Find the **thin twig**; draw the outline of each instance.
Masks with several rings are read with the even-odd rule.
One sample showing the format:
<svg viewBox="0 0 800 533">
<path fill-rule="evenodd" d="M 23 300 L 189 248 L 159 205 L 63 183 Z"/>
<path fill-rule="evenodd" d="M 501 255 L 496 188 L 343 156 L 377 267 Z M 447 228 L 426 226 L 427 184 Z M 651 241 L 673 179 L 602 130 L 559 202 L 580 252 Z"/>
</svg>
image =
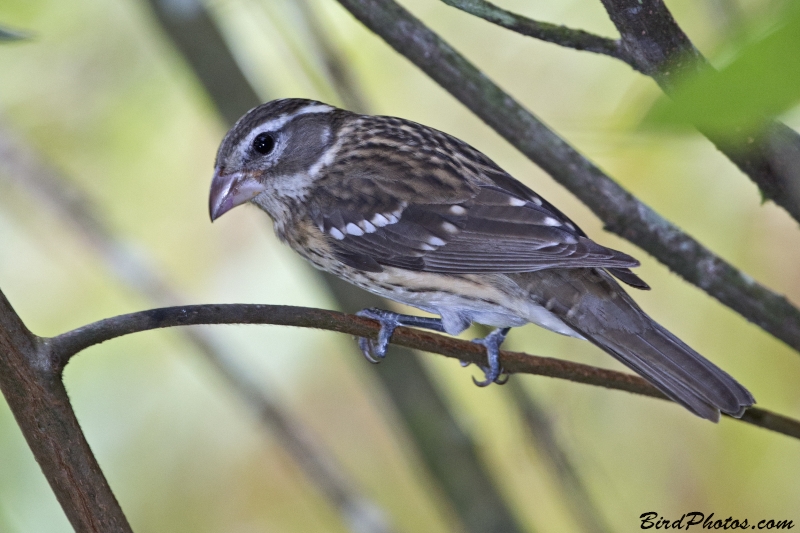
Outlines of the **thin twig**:
<svg viewBox="0 0 800 533">
<path fill-rule="evenodd" d="M 57 336 L 39 340 L 47 346 L 50 363 L 57 367 L 64 367 L 74 355 L 91 346 L 128 334 L 162 328 L 179 326 L 219 324 L 266 324 L 313 328 L 339 332 L 376 340 L 381 326 L 376 321 L 334 311 L 292 306 L 245 304 L 206 304 L 153 309 L 107 318 L 78 328 Z M 577 363 L 516 352 L 501 351 L 500 358 L 503 367 L 508 374 L 525 373 L 551 377 L 668 400 L 660 391 L 638 376 Z M 392 344 L 442 355 L 482 366 L 487 364 L 484 348 L 472 342 L 402 327 L 396 330 L 391 340 Z M 800 421 L 758 408 L 749 408 L 740 420 L 800 439 Z"/>
<path fill-rule="evenodd" d="M 796 350 L 800 351 L 800 311 L 783 297 L 766 288 L 719 257 L 633 196 L 551 130 L 500 88 L 455 50 L 412 15 L 392 0 L 338 0 L 353 15 L 426 73 L 514 146 L 573 193 L 605 223 L 607 229 L 636 244 L 681 276 Z"/>
<path fill-rule="evenodd" d="M 627 52 L 619 40 L 604 37 L 581 30 L 535 20 L 503 9 L 485 0 L 442 0 L 445 4 L 463 11 L 515 32 L 540 40 L 556 44 L 563 47 L 605 55 L 622 61 L 639 71 L 637 63 Z"/>
</svg>

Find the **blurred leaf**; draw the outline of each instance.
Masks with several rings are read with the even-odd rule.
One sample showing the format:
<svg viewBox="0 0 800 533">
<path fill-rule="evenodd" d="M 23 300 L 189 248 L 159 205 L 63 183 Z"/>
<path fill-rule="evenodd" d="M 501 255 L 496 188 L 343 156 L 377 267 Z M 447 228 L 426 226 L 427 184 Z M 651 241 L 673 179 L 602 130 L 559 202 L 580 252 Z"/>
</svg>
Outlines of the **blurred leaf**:
<svg viewBox="0 0 800 533">
<path fill-rule="evenodd" d="M 726 135 L 741 135 L 756 130 L 766 119 L 774 117 L 794 106 L 800 99 L 800 7 L 794 2 L 776 29 L 761 39 L 743 47 L 731 63 L 719 71 L 708 69 L 679 83 L 670 98 L 664 97 L 657 101 L 643 122 L 644 126 L 671 127 L 692 124 L 705 131 Z"/>
</svg>

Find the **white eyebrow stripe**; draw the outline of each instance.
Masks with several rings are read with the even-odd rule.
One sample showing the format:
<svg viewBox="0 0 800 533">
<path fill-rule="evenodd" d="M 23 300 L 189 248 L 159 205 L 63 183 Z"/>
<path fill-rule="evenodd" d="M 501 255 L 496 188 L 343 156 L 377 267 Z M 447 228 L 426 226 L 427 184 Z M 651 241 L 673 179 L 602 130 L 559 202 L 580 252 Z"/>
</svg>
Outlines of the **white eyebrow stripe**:
<svg viewBox="0 0 800 533">
<path fill-rule="evenodd" d="M 295 118 L 306 114 L 327 113 L 333 111 L 334 107 L 324 104 L 317 105 L 310 105 L 302 108 L 292 113 L 283 115 L 263 123 L 254 129 L 260 132 L 269 131 L 274 131 L 278 129 Z"/>
<path fill-rule="evenodd" d="M 276 131 L 295 118 L 299 116 L 307 114 L 328 113 L 334 111 L 334 107 L 324 104 L 313 104 L 302 108 L 292 113 L 283 115 L 260 124 L 254 128 L 240 144 L 243 147 L 249 147 L 252 143 L 254 138 L 261 133 Z"/>
</svg>

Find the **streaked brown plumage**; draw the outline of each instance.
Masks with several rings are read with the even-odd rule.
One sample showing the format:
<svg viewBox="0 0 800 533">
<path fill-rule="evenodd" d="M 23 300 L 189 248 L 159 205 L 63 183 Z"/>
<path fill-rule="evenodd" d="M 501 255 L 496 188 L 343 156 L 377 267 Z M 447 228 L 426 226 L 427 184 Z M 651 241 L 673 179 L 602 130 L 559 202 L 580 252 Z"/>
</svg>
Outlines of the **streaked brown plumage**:
<svg viewBox="0 0 800 533">
<path fill-rule="evenodd" d="M 629 269 L 639 265 L 632 257 L 593 242 L 562 213 L 468 144 L 444 133 L 400 118 L 359 115 L 309 100 L 289 99 L 272 101 L 249 112 L 230 130 L 219 149 L 210 200 L 212 220 L 239 204 L 251 201 L 271 215 L 277 235 L 313 264 L 371 292 L 442 316 L 440 323 L 405 317 L 393 322 L 382 313 L 371 314 L 385 324 L 385 341 L 396 324 L 418 325 L 457 334 L 475 321 L 502 329 L 485 341 L 490 361 L 485 384 L 497 380 L 500 371 L 495 356 L 508 328 L 531 322 L 560 333 L 589 340 L 652 382 L 671 398 L 702 418 L 717 420 L 721 411 L 738 417 L 755 401 L 747 390 L 647 316 L 613 278 L 638 288 L 649 288 Z M 362 342 L 362 350 L 382 356 L 383 346 Z"/>
</svg>

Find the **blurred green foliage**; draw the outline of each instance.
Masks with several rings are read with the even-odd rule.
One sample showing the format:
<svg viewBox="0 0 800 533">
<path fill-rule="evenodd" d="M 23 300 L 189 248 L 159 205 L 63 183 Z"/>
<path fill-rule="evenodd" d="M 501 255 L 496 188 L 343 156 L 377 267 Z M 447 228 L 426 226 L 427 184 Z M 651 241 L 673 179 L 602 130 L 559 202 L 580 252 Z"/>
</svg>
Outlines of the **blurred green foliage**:
<svg viewBox="0 0 800 533">
<path fill-rule="evenodd" d="M 276 240 L 265 216 L 257 209 L 238 210 L 210 225 L 206 202 L 215 152 L 225 130 L 193 76 L 161 32 L 145 3 L 137 0 L 5 0 L 0 8 L 3 24 L 30 29 L 37 38 L 0 49 L 0 119 L 68 177 L 90 193 L 121 238 L 148 257 L 193 303 L 246 302 L 331 307 L 331 300 L 294 254 Z M 344 532 L 340 518 L 206 363 L 175 332 L 157 331 L 115 340 L 86 351 L 67 366 L 65 383 L 94 450 L 136 532 Z M 796 223 L 770 202 L 762 206 L 753 184 L 697 133 L 640 132 L 632 127 L 661 94 L 653 82 L 612 59 L 562 49 L 505 31 L 432 0 L 409 0 L 402 3 L 638 197 L 753 277 L 800 304 L 800 247 Z M 520 383 L 544 405 L 563 445 L 573 456 L 594 500 L 614 531 L 635 531 L 640 514 L 653 510 L 671 518 L 695 510 L 751 519 L 800 519 L 800 456 L 797 441 L 728 420 L 710 425 L 665 402 L 545 378 L 519 377 Z M 565 212 L 598 241 L 642 259 L 641 274 L 654 289 L 634 296 L 654 317 L 750 388 L 763 407 L 797 417 L 800 412 L 800 356 L 674 275 L 628 243 L 606 233 L 589 211 L 416 69 L 364 29 L 333 0 L 315 0 L 311 6 L 353 70 L 372 111 L 423 122 L 469 141 Z M 421 465 L 384 394 L 346 336 L 278 327 L 215 327 L 212 331 L 231 348 L 237 363 L 306 424 L 388 514 L 399 532 L 457 532 L 453 517 Z M 47 336 L 108 316 L 145 308 L 150 304 L 116 282 L 86 240 L 27 189 L 14 185 L 0 170 L 0 286 L 32 331 Z M 432 356 L 425 359 L 464 428 L 474 438 L 520 522 L 537 531 L 580 532 L 543 456 L 530 444 L 521 418 L 503 387 L 476 388 L 456 362 Z M 339 103 L 321 73 L 321 59 L 311 52 L 292 0 L 218 0 L 208 4 L 243 69 L 262 97 L 308 97 Z M 0 527 L 3 533 L 66 532 L 71 530 L 5 404 L 0 401 Z M 771 0 L 672 0 L 668 5 L 697 46 L 715 62 L 730 50 L 732 12 L 747 22 L 776 18 L 784 3 Z M 597 0 L 506 0 L 502 7 L 535 18 L 613 36 L 614 29 Z M 591 345 L 528 326 L 510 334 L 508 348 L 616 368 L 616 363 Z M 783 114 L 790 127 L 800 126 L 797 108 Z"/>
<path fill-rule="evenodd" d="M 678 81 L 670 97 L 664 96 L 657 101 L 645 120 L 646 125 L 672 127 L 694 125 L 703 131 L 722 136 L 739 137 L 756 134 L 763 123 L 778 116 L 795 106 L 800 99 L 800 4 L 791 1 L 767 34 L 739 47 L 732 60 L 718 70 L 705 68 L 698 74 L 690 74 L 694 69 L 685 69 L 686 77 Z"/>
</svg>

